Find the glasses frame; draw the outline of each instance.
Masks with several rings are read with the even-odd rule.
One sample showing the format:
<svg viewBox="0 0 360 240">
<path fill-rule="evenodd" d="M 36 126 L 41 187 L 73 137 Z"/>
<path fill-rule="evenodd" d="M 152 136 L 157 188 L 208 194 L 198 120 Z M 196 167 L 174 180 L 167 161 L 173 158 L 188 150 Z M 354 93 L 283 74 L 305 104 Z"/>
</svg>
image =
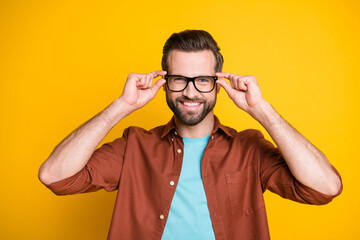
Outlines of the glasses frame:
<svg viewBox="0 0 360 240">
<path fill-rule="evenodd" d="M 169 90 L 173 92 L 180 92 L 184 91 L 187 87 L 190 81 L 191 82 L 192 82 L 196 90 L 202 93 L 208 93 L 214 90 L 216 84 L 216 80 L 218 80 L 218 77 L 216 76 L 203 76 L 191 77 L 187 77 L 180 75 L 165 75 L 164 78 L 166 81 L 166 85 Z M 197 88 L 195 83 L 195 79 L 200 78 L 202 77 L 209 77 L 213 79 L 214 79 L 214 83 L 212 89 L 208 91 L 202 91 Z M 171 77 L 182 77 L 186 79 L 187 81 L 186 85 L 185 86 L 182 90 L 172 90 L 170 89 L 168 83 L 168 79 Z"/>
</svg>

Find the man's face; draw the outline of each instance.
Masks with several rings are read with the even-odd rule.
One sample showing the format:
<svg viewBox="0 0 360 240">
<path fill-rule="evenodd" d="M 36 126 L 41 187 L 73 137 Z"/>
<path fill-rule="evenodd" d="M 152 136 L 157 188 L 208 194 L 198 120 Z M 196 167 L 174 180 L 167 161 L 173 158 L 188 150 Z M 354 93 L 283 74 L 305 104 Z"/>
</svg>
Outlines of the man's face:
<svg viewBox="0 0 360 240">
<path fill-rule="evenodd" d="M 186 88 L 186 89 L 181 92 L 172 92 L 166 88 L 166 99 L 169 107 L 180 121 L 186 125 L 194 126 L 199 123 L 211 112 L 211 115 L 216 102 L 216 94 L 217 96 L 216 87 L 212 92 L 206 93 L 202 93 L 196 90 L 192 82 L 190 82 Z M 207 50 L 195 52 L 186 52 L 174 50 L 170 54 L 168 60 L 168 67 L 169 65 L 168 74 L 171 75 L 180 75 L 188 77 L 205 76 L 215 76 L 215 57 L 211 51 Z"/>
</svg>

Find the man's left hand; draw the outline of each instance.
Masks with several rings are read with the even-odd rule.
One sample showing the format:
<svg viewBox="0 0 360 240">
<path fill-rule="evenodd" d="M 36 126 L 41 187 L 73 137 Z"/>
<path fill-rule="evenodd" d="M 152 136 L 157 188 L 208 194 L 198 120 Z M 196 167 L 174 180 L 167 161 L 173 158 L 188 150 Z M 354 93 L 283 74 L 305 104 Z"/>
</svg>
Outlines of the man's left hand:
<svg viewBox="0 0 360 240">
<path fill-rule="evenodd" d="M 220 86 L 224 88 L 228 95 L 234 102 L 238 107 L 251 115 L 255 114 L 258 111 L 262 104 L 266 103 L 262 96 L 261 91 L 256 80 L 255 76 L 249 75 L 237 75 L 229 73 L 221 72 L 215 74 L 220 78 L 217 82 Z M 224 78 L 228 79 L 231 83 L 229 84 Z"/>
</svg>

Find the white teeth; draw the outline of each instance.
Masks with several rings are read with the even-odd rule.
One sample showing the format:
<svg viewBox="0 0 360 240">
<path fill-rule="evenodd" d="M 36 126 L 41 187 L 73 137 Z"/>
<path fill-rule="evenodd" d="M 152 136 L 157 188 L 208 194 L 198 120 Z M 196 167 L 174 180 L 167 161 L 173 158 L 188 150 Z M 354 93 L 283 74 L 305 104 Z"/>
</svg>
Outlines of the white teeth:
<svg viewBox="0 0 360 240">
<path fill-rule="evenodd" d="M 200 103 L 198 102 L 183 102 L 183 104 L 187 106 L 191 106 L 191 107 L 200 105 Z"/>
</svg>

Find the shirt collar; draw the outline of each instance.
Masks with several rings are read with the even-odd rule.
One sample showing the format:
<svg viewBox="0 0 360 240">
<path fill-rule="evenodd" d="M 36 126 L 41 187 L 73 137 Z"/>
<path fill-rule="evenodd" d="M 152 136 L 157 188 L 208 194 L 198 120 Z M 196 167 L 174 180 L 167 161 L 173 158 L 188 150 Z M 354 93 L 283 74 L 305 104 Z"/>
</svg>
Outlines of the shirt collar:
<svg viewBox="0 0 360 240">
<path fill-rule="evenodd" d="M 214 128 L 212 132 L 212 134 L 216 133 L 219 130 L 223 130 L 221 131 L 227 135 L 227 136 L 232 137 L 233 137 L 233 133 L 231 133 L 230 129 L 227 127 L 221 124 L 217 116 L 214 116 L 215 123 L 214 124 Z M 163 132 L 161 136 L 161 138 L 165 137 L 166 135 L 170 133 L 172 129 L 176 130 L 174 115 L 169 122 L 165 125 Z"/>
</svg>

